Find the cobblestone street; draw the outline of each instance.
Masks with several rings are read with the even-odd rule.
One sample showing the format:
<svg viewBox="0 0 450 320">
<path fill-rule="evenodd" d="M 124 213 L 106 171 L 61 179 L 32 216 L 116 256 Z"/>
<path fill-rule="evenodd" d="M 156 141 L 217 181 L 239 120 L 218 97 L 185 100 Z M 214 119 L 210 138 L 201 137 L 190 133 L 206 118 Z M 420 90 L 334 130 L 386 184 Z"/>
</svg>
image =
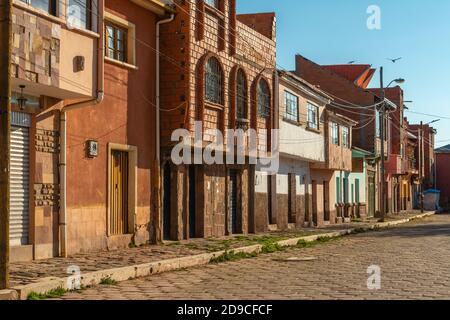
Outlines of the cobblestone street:
<svg viewBox="0 0 450 320">
<path fill-rule="evenodd" d="M 307 248 L 289 249 L 278 253 L 262 255 L 254 258 L 167 273 L 150 277 L 127 281 L 111 286 L 99 286 L 65 295 L 61 299 L 250 299 L 431 299 L 435 298 L 450 299 L 450 215 L 438 215 L 426 219 L 417 221 L 392 229 L 355 235 Z M 367 290 L 367 268 L 372 265 L 378 265 L 381 269 L 381 290 Z M 289 262 L 286 258 L 304 258 Z"/>
</svg>

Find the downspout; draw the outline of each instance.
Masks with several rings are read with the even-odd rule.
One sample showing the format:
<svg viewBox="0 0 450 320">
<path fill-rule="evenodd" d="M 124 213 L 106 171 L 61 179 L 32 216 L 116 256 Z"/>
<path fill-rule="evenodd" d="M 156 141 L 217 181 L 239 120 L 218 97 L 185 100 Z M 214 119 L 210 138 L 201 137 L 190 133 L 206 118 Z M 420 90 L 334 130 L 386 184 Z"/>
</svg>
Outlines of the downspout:
<svg viewBox="0 0 450 320">
<path fill-rule="evenodd" d="M 160 26 L 172 22 L 176 16 L 173 13 L 169 18 L 161 20 L 156 23 L 156 56 L 155 67 L 156 94 L 155 135 L 155 165 L 153 177 L 154 177 L 153 185 L 154 191 L 153 190 L 154 198 L 153 202 L 155 207 L 154 214 L 155 212 L 155 223 L 154 242 L 157 243 L 162 240 L 161 227 L 161 205 L 162 201 L 161 196 L 161 189 L 162 185 L 161 180 L 161 175 L 160 136 Z"/>
<path fill-rule="evenodd" d="M 59 166 L 60 180 L 60 197 L 59 220 L 60 248 L 60 257 L 67 257 L 67 219 L 66 210 L 67 188 L 66 184 L 67 178 L 67 132 L 66 121 L 67 117 L 66 113 L 71 110 L 79 109 L 88 106 L 96 105 L 102 102 L 104 98 L 104 26 L 103 22 L 104 12 L 104 4 L 105 0 L 98 0 L 98 32 L 99 36 L 98 40 L 97 65 L 97 89 L 96 98 L 88 100 L 66 105 L 60 110 L 60 162 Z"/>
</svg>

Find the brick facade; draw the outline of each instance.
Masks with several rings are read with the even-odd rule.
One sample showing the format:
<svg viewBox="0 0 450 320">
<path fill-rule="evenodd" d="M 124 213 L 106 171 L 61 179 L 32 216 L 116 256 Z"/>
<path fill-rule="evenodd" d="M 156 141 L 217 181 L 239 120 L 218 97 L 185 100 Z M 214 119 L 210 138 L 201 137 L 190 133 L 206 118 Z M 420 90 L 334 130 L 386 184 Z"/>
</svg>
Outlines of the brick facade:
<svg viewBox="0 0 450 320">
<path fill-rule="evenodd" d="M 243 70 L 246 79 L 247 105 L 246 105 L 248 125 L 260 134 L 272 128 L 273 118 L 273 101 L 271 101 L 271 111 L 266 119 L 257 115 L 257 86 L 260 80 L 266 81 L 270 89 L 270 98 L 274 100 L 273 87 L 273 76 L 275 65 L 275 18 L 273 14 L 258 16 L 265 25 L 270 25 L 273 31 L 270 38 L 257 31 L 258 27 L 251 27 L 241 22 L 236 13 L 235 0 L 221 0 L 217 9 L 199 0 L 174 1 L 177 13 L 174 22 L 162 26 L 161 55 L 161 131 L 163 151 L 166 161 L 170 161 L 171 147 L 177 142 L 169 141 L 174 130 L 182 128 L 188 130 L 193 135 L 196 121 L 201 121 L 204 131 L 208 129 L 219 129 L 222 133 L 226 129 L 234 129 L 241 126 L 236 121 L 236 77 L 238 70 Z M 194 233 L 196 237 L 221 236 L 230 232 L 227 226 L 230 170 L 236 170 L 238 175 L 238 228 L 240 233 L 254 232 L 256 221 L 255 217 L 249 217 L 249 212 L 253 212 L 253 190 L 250 186 L 255 170 L 254 165 L 243 165 L 236 167 L 225 165 L 200 165 L 195 168 L 195 186 L 190 186 L 189 179 L 184 173 L 189 172 L 189 166 L 171 166 L 171 186 L 163 189 L 170 190 L 170 195 L 165 194 L 165 213 L 172 217 L 165 221 L 180 221 L 183 225 L 177 233 L 170 232 L 170 238 L 175 240 L 185 238 L 189 228 L 188 217 L 194 209 L 189 210 L 189 201 L 181 203 L 178 199 L 182 190 L 189 193 L 189 188 L 195 188 L 195 219 L 196 223 Z M 223 99 L 222 103 L 211 103 L 205 100 L 205 65 L 210 58 L 217 59 L 220 65 Z M 212 136 L 203 134 L 203 146 L 212 141 Z M 264 150 L 269 146 L 260 139 L 257 149 Z M 178 189 L 172 186 L 179 177 L 186 185 L 180 184 Z M 184 217 L 184 219 L 173 218 L 178 216 Z M 171 224 L 170 229 L 178 228 Z"/>
</svg>

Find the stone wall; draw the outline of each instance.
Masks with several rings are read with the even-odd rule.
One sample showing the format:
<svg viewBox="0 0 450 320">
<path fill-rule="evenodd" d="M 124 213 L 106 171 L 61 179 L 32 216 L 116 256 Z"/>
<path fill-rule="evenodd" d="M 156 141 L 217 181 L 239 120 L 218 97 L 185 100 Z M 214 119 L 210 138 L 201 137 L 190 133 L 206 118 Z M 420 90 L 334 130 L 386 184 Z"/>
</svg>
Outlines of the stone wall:
<svg viewBox="0 0 450 320">
<path fill-rule="evenodd" d="M 13 77 L 45 85 L 59 87 L 60 39 L 60 25 L 16 7 L 13 7 L 13 50 L 12 48 Z"/>
</svg>

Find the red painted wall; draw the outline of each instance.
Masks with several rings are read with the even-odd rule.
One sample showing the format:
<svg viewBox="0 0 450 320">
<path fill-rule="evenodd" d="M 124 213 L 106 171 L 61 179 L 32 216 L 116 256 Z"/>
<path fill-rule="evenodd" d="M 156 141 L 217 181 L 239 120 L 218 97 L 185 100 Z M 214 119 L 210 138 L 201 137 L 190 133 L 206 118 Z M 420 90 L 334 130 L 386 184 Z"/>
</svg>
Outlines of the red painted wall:
<svg viewBox="0 0 450 320">
<path fill-rule="evenodd" d="M 450 204 L 450 153 L 436 153 L 437 185 L 437 189 L 441 191 L 441 206 L 448 208 Z"/>
<path fill-rule="evenodd" d="M 118 0 L 106 0 L 106 11 L 136 24 L 136 60 L 137 70 L 105 62 L 105 97 L 103 103 L 68 112 L 67 128 L 67 205 L 69 224 L 69 253 L 107 248 L 106 230 L 108 187 L 108 142 L 136 146 L 138 150 L 137 191 L 137 228 L 148 235 L 151 203 L 150 177 L 155 151 L 155 51 L 142 43 L 145 42 L 154 48 L 156 39 L 155 31 L 156 15 L 128 1 Z M 96 139 L 99 144 L 99 157 L 92 159 L 86 157 L 86 139 Z"/>
</svg>

